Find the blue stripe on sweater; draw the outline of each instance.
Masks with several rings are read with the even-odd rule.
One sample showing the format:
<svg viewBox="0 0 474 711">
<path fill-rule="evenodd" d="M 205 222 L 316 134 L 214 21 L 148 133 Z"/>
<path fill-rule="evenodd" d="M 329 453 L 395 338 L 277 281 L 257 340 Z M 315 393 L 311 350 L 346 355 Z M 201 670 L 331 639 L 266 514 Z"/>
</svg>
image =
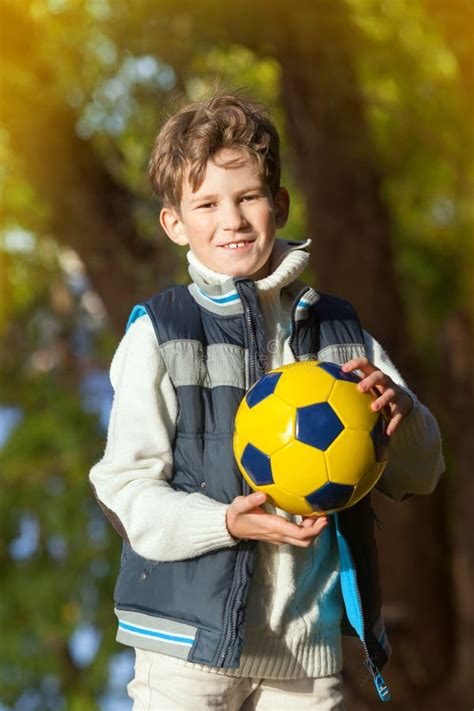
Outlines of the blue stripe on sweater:
<svg viewBox="0 0 474 711">
<path fill-rule="evenodd" d="M 167 633 L 149 629 L 135 626 L 119 620 L 119 627 L 126 631 L 128 631 L 137 634 L 158 638 L 168 642 L 173 642 L 190 646 L 192 646 L 194 642 L 194 638 L 174 635 Z"/>
<path fill-rule="evenodd" d="M 214 303 L 221 304 L 238 301 L 240 298 L 237 292 L 232 292 L 228 295 L 220 297 L 212 297 L 201 289 L 197 287 L 200 293 L 206 298 Z"/>
</svg>

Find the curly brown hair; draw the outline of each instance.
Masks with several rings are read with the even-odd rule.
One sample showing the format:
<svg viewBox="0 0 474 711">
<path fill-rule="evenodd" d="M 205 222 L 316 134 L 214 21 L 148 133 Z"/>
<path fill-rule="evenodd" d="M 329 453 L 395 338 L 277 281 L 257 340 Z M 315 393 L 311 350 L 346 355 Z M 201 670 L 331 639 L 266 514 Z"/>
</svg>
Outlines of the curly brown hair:
<svg viewBox="0 0 474 711">
<path fill-rule="evenodd" d="M 190 104 L 180 109 L 165 122 L 155 140 L 148 167 L 148 173 L 154 193 L 162 200 L 163 204 L 179 211 L 183 182 L 186 176 L 194 191 L 199 188 L 204 178 L 208 160 L 223 148 L 238 149 L 248 156 L 263 175 L 274 197 L 280 186 L 280 169 L 279 138 L 277 130 L 269 117 L 270 110 L 263 105 L 234 93 L 220 93 L 208 99 Z"/>
</svg>

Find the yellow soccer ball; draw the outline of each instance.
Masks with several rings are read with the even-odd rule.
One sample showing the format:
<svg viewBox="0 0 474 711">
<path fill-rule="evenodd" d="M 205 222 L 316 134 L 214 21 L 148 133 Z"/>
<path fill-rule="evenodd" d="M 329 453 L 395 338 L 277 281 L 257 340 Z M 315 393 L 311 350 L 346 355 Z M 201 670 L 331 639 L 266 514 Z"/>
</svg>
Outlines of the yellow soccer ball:
<svg viewBox="0 0 474 711">
<path fill-rule="evenodd" d="M 233 444 L 235 457 L 240 471 L 253 490 L 265 492 L 270 502 L 288 512 L 306 516 L 332 513 L 353 505 L 369 492 L 379 479 L 387 463 L 386 414 L 371 411 L 370 404 L 376 398 L 372 392 L 362 393 L 356 388 L 360 378 L 351 373 L 345 374 L 337 364 L 314 361 L 301 361 L 269 371 L 251 387 L 243 399 L 236 414 Z"/>
</svg>

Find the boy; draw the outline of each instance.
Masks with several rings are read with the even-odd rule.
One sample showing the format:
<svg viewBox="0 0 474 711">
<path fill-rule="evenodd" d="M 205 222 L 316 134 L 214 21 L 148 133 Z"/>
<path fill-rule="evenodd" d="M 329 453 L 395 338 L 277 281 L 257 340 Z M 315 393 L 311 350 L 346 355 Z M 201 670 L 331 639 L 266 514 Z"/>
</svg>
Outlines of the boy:
<svg viewBox="0 0 474 711">
<path fill-rule="evenodd" d="M 390 462 L 377 488 L 396 501 L 411 493 L 430 493 L 443 468 L 439 431 L 432 415 L 409 391 L 380 345 L 362 329 L 352 307 L 340 299 L 315 292 L 297 280 L 309 261 L 308 244 L 275 240 L 276 229 L 286 225 L 290 195 L 280 184 L 279 138 L 264 109 L 240 96 L 220 95 L 182 109 L 166 122 L 156 140 L 148 169 L 153 187 L 163 203 L 160 218 L 164 231 L 174 243 L 187 247 L 191 285 L 167 289 L 133 310 L 127 331 L 113 359 L 110 373 L 115 395 L 104 458 L 91 471 L 90 478 L 100 505 L 124 540 L 121 568 L 115 591 L 119 641 L 136 648 L 135 679 L 127 686 L 135 709 L 269 709 L 292 708 L 343 709 L 341 631 L 359 633 L 379 694 L 388 696 L 379 670 L 390 654 L 381 619 L 370 496 L 338 516 L 301 519 L 270 507 L 262 493 L 250 493 L 237 469 L 232 454 L 233 415 L 247 388 L 266 371 L 281 364 L 312 357 L 344 364 L 344 371 L 361 371 L 360 390 L 375 388 L 380 394 L 372 408 L 389 407 Z"/>
</svg>

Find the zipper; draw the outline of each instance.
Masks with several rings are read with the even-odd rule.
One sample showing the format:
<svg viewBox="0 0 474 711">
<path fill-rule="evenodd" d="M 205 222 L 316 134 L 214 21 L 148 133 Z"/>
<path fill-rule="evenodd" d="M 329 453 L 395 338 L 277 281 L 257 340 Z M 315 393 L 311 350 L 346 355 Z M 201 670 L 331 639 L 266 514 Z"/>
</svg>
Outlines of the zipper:
<svg viewBox="0 0 474 711">
<path fill-rule="evenodd" d="M 235 641 L 237 622 L 237 609 L 235 603 L 237 592 L 241 587 L 243 580 L 243 573 L 245 558 L 247 551 L 245 546 L 244 550 L 239 551 L 236 563 L 237 573 L 233 587 L 230 593 L 231 600 L 228 621 L 227 630 L 219 658 L 219 667 L 224 667 L 230 650 Z M 247 297 L 244 293 L 240 283 L 236 283 L 236 288 L 243 305 L 245 320 L 249 337 L 249 387 L 255 383 L 258 377 L 257 360 L 257 344 L 256 329 Z M 243 484 L 243 491 L 244 495 L 250 494 L 250 487 L 244 479 Z"/>
<path fill-rule="evenodd" d="M 289 346 L 291 351 L 296 360 L 298 359 L 294 352 L 293 347 L 296 329 L 296 310 L 298 306 L 300 300 L 304 294 L 311 290 L 311 287 L 306 286 L 300 290 L 295 299 L 292 306 L 290 318 L 290 325 Z"/>
<path fill-rule="evenodd" d="M 251 387 L 257 379 L 257 360 L 256 356 L 257 350 L 257 346 L 256 329 L 247 297 L 244 293 L 240 283 L 236 283 L 236 288 L 241 299 L 244 309 L 244 314 L 249 336 L 250 345 L 249 354 L 249 387 Z"/>
<path fill-rule="evenodd" d="M 249 388 L 256 382 L 258 376 L 257 367 L 257 344 L 256 329 L 247 297 L 244 293 L 240 283 L 236 283 L 236 288 L 241 299 L 244 309 L 244 314 L 249 336 Z M 251 493 L 251 489 L 246 480 L 243 480 L 243 492 L 245 496 Z"/>
<path fill-rule="evenodd" d="M 232 603 L 230 607 L 228 630 L 223 644 L 218 666 L 220 667 L 224 667 L 230 649 L 235 641 L 237 621 L 237 610 L 235 604 L 236 591 L 240 588 L 243 580 L 243 561 L 245 550 L 241 550 L 238 555 L 238 559 L 236 563 L 237 571 L 237 575 L 235 583 L 231 592 L 232 599 Z"/>
<path fill-rule="evenodd" d="M 389 688 L 376 664 L 371 657 L 365 640 L 365 635 L 361 640 L 366 658 L 364 661 L 364 665 L 370 673 L 375 687 L 381 701 L 385 702 L 391 700 L 391 694 Z M 365 621 L 363 615 L 361 600 L 358 585 L 356 585 L 356 591 L 364 630 L 365 632 Z"/>
<path fill-rule="evenodd" d="M 369 671 L 376 690 L 381 701 L 385 702 L 391 700 L 391 694 L 389 688 L 376 664 L 370 655 L 365 639 L 365 623 L 361 598 L 356 575 L 354 573 L 355 583 L 355 589 L 358 605 L 358 609 L 362 623 L 362 635 L 356 630 L 362 644 L 365 654 L 364 665 Z M 347 551 L 350 559 L 352 570 L 355 570 L 352 554 L 346 541 Z M 338 529 L 338 523 L 337 514 L 335 514 L 336 528 L 340 536 L 345 539 L 342 534 Z"/>
<path fill-rule="evenodd" d="M 355 587 L 364 634 L 360 639 L 365 653 L 364 665 L 371 674 L 373 683 L 380 698 L 383 702 L 391 700 L 391 694 L 389 688 L 376 664 L 371 657 L 365 640 L 365 623 L 361 598 L 359 589 L 356 577 L 356 583 Z M 352 555 L 349 550 L 349 554 L 352 559 Z M 352 561 L 352 567 L 355 569 Z"/>
<path fill-rule="evenodd" d="M 387 685 L 378 668 L 368 654 L 366 646 L 364 641 L 364 646 L 366 653 L 367 657 L 365 661 L 364 660 L 364 665 L 369 671 L 372 676 L 372 679 L 380 699 L 384 702 L 391 700 L 391 694 L 389 689 Z"/>
</svg>

